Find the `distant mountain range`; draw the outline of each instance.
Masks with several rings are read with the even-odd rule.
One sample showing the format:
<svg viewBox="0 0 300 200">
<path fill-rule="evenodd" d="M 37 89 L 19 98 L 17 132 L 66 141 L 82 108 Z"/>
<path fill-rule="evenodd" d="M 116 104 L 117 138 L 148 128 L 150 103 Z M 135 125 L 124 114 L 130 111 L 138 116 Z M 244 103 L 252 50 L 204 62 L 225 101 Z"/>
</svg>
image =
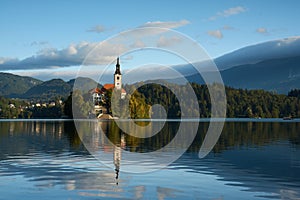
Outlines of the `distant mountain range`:
<svg viewBox="0 0 300 200">
<path fill-rule="evenodd" d="M 42 83 L 42 81 L 34 78 L 22 76 L 20 76 L 8 73 L 1 73 L 0 71 L 0 96 L 11 97 L 16 97 L 24 93 L 31 88 L 38 85 Z"/>
<path fill-rule="evenodd" d="M 271 41 L 243 48 L 222 56 L 214 60 L 219 70 L 225 85 L 236 88 L 251 89 L 260 89 L 277 92 L 278 93 L 287 94 L 291 89 L 300 88 L 300 37 L 296 37 L 279 40 Z M 203 84 L 204 82 L 202 78 L 199 74 L 195 74 L 195 71 L 191 65 L 182 65 L 174 67 L 181 73 L 186 76 L 189 81 Z M 207 65 L 204 61 L 203 66 Z"/>
<path fill-rule="evenodd" d="M 242 48 L 217 58 L 214 61 L 219 69 L 225 85 L 236 88 L 251 89 L 262 89 L 279 93 L 287 94 L 291 89 L 300 88 L 300 37 L 293 37 L 291 38 L 271 41 Z M 66 82 L 60 79 L 54 79 L 44 82 L 34 78 L 15 75 L 7 73 L 0 73 L 0 96 L 15 98 L 32 99 L 50 99 L 59 96 L 67 96 L 72 90 L 75 79 Z M 191 65 L 172 66 L 183 75 L 191 82 L 195 82 L 201 84 L 205 83 L 202 78 Z M 89 78 L 84 78 L 77 78 L 79 89 L 85 92 L 97 85 L 95 81 Z M 176 80 L 169 80 L 175 83 Z M 203 62 L 204 67 L 207 64 Z"/>
<path fill-rule="evenodd" d="M 61 79 L 54 79 L 44 82 L 40 80 L 28 77 L 24 77 L 12 74 L 6 73 L 0 73 L 0 96 L 8 97 L 13 98 L 30 99 L 49 100 L 59 96 L 64 97 L 68 96 L 73 89 L 74 84 L 76 79 L 71 79 L 70 81 L 66 82 Z M 76 83 L 77 88 L 83 92 L 86 92 L 97 85 L 98 83 L 89 78 L 79 77 L 76 78 L 77 84 Z"/>
<path fill-rule="evenodd" d="M 283 58 L 296 57 L 300 55 L 300 37 L 292 37 L 288 38 L 276 40 L 261 43 L 245 47 L 226 54 L 217 58 L 214 60 L 219 69 L 223 70 L 237 66 L 248 64 L 253 64 L 268 60 L 278 59 Z"/>
</svg>

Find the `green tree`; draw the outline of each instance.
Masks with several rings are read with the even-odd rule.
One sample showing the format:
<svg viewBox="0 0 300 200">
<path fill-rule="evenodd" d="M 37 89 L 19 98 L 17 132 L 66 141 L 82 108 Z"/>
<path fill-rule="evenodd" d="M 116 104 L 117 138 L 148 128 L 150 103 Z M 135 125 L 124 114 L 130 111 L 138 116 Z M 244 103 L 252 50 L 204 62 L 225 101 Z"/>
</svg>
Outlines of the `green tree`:
<svg viewBox="0 0 300 200">
<path fill-rule="evenodd" d="M 69 96 L 65 102 L 64 103 L 64 113 L 70 117 L 71 118 L 87 118 L 89 115 L 93 110 L 93 106 L 91 101 L 84 101 L 84 99 L 80 91 L 78 90 L 74 90 Z"/>
</svg>

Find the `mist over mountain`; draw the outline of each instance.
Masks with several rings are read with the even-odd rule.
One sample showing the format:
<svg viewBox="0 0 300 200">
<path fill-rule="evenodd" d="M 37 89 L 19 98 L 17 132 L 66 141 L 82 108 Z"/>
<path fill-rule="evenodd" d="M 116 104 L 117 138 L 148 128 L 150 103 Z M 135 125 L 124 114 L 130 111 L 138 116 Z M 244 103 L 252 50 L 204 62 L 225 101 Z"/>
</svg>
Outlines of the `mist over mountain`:
<svg viewBox="0 0 300 200">
<path fill-rule="evenodd" d="M 245 47 L 226 54 L 217 58 L 214 60 L 219 69 L 220 70 L 224 70 L 233 67 L 241 65 L 250 64 L 254 64 L 266 60 L 291 57 L 300 56 L 300 37 L 291 37 L 289 38 L 275 40 L 261 43 Z"/>
</svg>

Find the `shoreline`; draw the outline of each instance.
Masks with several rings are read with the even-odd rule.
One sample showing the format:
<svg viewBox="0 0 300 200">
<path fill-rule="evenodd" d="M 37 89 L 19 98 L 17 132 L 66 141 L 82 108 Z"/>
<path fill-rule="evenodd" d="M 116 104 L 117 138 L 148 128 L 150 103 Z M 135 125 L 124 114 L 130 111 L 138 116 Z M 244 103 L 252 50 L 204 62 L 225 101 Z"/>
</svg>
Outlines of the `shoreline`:
<svg viewBox="0 0 300 200">
<path fill-rule="evenodd" d="M 40 122 L 55 121 L 100 121 L 98 122 L 105 121 L 113 121 L 111 120 L 118 121 L 125 121 L 123 122 L 130 121 L 136 121 L 161 122 L 163 121 L 168 122 L 300 122 L 300 118 L 294 118 L 287 120 L 283 118 L 193 118 L 187 119 L 189 118 L 183 119 L 118 119 L 107 116 L 105 116 L 105 117 L 97 119 L 98 118 L 92 119 L 63 119 L 59 118 L 45 119 L 0 119 L 0 122 L 16 122 L 20 121 L 31 122 L 35 122 L 42 121 Z"/>
</svg>

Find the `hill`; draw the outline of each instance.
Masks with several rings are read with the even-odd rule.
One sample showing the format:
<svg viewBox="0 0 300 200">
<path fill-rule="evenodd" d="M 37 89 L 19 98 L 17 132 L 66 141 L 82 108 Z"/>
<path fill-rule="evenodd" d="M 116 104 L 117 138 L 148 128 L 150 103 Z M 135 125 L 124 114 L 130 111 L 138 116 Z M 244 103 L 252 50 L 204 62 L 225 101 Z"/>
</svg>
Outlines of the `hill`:
<svg viewBox="0 0 300 200">
<path fill-rule="evenodd" d="M 97 82 L 89 78 L 81 77 L 79 77 L 75 79 L 71 79 L 70 81 L 66 82 L 61 79 L 53 79 L 42 83 L 29 89 L 28 91 L 21 96 L 22 98 L 27 99 L 51 100 L 55 99 L 57 97 L 62 97 L 64 98 L 68 96 L 73 89 L 73 88 L 75 81 L 77 82 L 76 87 L 77 85 L 76 89 L 78 89 L 84 93 L 85 93 L 92 88 L 96 87 L 97 86 Z"/>
<path fill-rule="evenodd" d="M 0 96 L 10 97 L 10 98 L 19 96 L 21 95 L 31 88 L 38 85 L 42 83 L 42 81 L 34 78 L 22 76 L 20 76 L 8 73 L 4 73 L 0 72 Z"/>
<path fill-rule="evenodd" d="M 86 93 L 87 92 L 91 89 L 96 87 L 96 86 L 100 87 L 100 86 L 97 82 L 92 79 L 84 77 L 77 77 L 76 79 L 72 79 L 67 82 L 72 88 L 80 90 L 82 93 Z M 74 87 L 74 84 L 76 80 L 76 87 Z"/>
<path fill-rule="evenodd" d="M 29 90 L 22 95 L 22 98 L 27 99 L 33 99 L 48 100 L 53 99 L 58 96 L 65 97 L 71 92 L 72 88 L 70 85 L 61 79 L 51 79 L 53 80 L 46 81 L 29 89 Z"/>
</svg>

